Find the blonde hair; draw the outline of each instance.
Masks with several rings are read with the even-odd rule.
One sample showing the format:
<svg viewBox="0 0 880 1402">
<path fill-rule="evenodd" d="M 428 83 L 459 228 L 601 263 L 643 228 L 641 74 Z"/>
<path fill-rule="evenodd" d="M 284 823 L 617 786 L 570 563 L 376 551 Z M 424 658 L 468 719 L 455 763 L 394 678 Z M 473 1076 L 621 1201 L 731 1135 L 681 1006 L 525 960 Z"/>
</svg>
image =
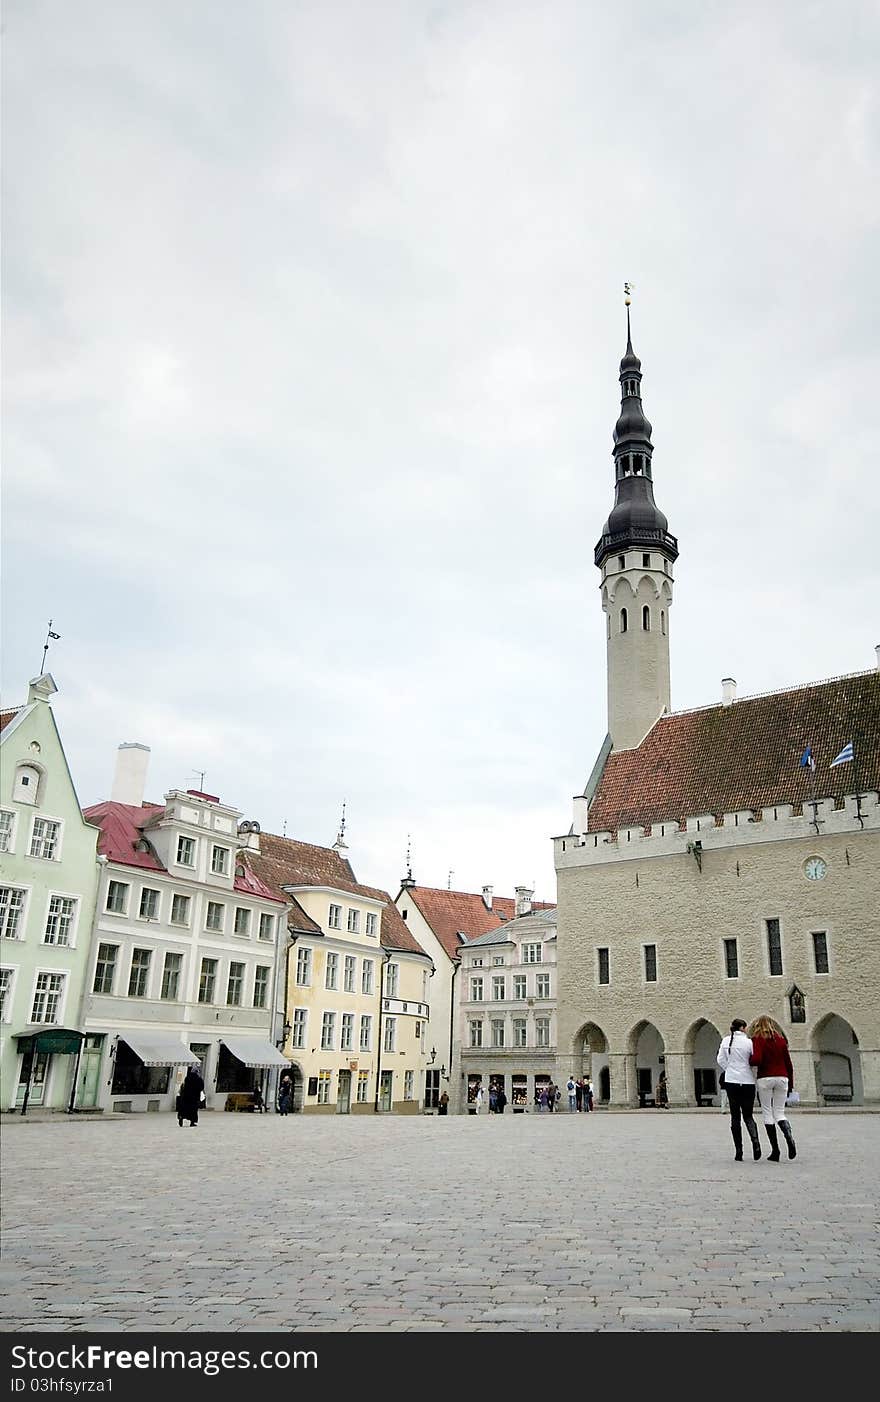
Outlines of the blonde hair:
<svg viewBox="0 0 880 1402">
<path fill-rule="evenodd" d="M 767 1014 L 763 1014 L 754 1019 L 747 1029 L 748 1038 L 760 1037 L 765 1038 L 780 1037 L 787 1042 L 787 1038 L 780 1024 Z"/>
</svg>

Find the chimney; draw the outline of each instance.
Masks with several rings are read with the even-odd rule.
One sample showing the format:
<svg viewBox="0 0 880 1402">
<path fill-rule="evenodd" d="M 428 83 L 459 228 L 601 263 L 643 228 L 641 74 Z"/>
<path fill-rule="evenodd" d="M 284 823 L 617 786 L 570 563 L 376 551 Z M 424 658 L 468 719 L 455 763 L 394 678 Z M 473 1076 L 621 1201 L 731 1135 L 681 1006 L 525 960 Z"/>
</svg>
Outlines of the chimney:
<svg viewBox="0 0 880 1402">
<path fill-rule="evenodd" d="M 493 885 L 484 885 L 482 888 L 482 898 L 485 905 L 488 910 L 492 910 L 493 904 Z"/>
<path fill-rule="evenodd" d="M 143 806 L 146 775 L 151 748 L 135 742 L 120 744 L 117 751 L 116 765 L 111 793 L 111 801 L 137 807 Z"/>
<path fill-rule="evenodd" d="M 722 680 L 722 706 L 727 707 L 733 704 L 736 699 L 736 692 L 737 682 L 732 678 L 726 678 Z"/>
<path fill-rule="evenodd" d="M 531 913 L 534 890 L 524 886 L 517 886 L 515 889 L 515 917 L 519 917 L 527 915 Z"/>
</svg>

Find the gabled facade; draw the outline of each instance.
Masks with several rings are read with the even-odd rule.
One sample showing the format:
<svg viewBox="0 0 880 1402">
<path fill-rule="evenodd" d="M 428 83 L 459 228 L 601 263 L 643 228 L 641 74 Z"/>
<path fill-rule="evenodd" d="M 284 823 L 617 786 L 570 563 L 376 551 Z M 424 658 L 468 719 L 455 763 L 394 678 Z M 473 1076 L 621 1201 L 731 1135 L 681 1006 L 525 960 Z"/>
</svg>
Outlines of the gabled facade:
<svg viewBox="0 0 880 1402">
<path fill-rule="evenodd" d="M 431 957 L 434 968 L 431 993 L 433 1014 L 431 1032 L 432 1062 L 426 1069 L 425 1099 L 428 1108 L 435 1108 L 443 1088 L 447 1089 L 454 1109 L 462 1099 L 453 1072 L 459 1040 L 457 1022 L 461 997 L 460 960 L 462 946 L 483 935 L 495 931 L 519 914 L 552 908 L 532 901 L 533 892 L 525 886 L 517 887 L 515 898 L 495 897 L 492 885 L 483 886 L 481 894 L 426 887 L 417 884 L 409 869 L 396 899 L 396 906 L 410 931 Z"/>
<path fill-rule="evenodd" d="M 652 1105 L 659 1074 L 665 1070 L 670 1104 L 718 1104 L 716 1051 L 733 1018 L 771 1014 L 787 1031 L 800 1098 L 809 1105 L 880 1102 L 880 672 L 873 670 L 738 700 L 733 679 L 723 679 L 721 703 L 678 714 L 670 710 L 668 650 L 671 567 L 679 549 L 654 501 L 650 473 L 650 430 L 640 405 L 640 368 L 629 338 L 621 368 L 622 407 L 615 438 L 615 505 L 596 548 L 603 608 L 608 615 L 608 732 L 583 795 L 575 797 L 573 827 L 554 842 L 558 886 L 559 1020 L 558 1077 L 591 1073 L 599 1100 L 622 1106 Z"/>
<path fill-rule="evenodd" d="M 199 1064 L 204 1077 L 207 1108 L 224 1108 L 227 1094 L 261 1088 L 269 1101 L 267 1078 L 288 1065 L 275 1043 L 281 1039 L 279 951 L 286 946 L 286 902 L 246 869 L 239 852 L 252 833 L 239 835 L 240 812 L 213 796 L 192 790 L 168 792 L 163 804 L 142 802 L 143 746 L 122 746 L 113 799 L 86 809 L 86 817 L 100 829 L 99 852 L 102 866 L 84 1012 L 86 1034 L 84 1094 L 98 1108 L 135 1112 L 172 1109 L 179 1080 L 188 1064 Z"/>
<path fill-rule="evenodd" d="M 83 818 L 50 702 L 57 688 L 48 674 L 31 681 L 26 705 L 0 716 L 0 869 L 0 1078 L 4 1111 L 23 1106 L 60 1110 L 74 1108 L 81 1041 L 82 1006 L 97 888 L 96 830 Z"/>
<path fill-rule="evenodd" d="M 519 917 L 461 946 L 461 978 L 455 1084 L 458 1110 L 472 1107 L 479 1087 L 486 1093 L 502 1088 L 513 1113 L 531 1110 L 542 1087 L 549 1085 L 556 1071 L 556 996 L 557 962 L 556 911 L 552 908 Z"/>
<path fill-rule="evenodd" d="M 292 941 L 287 960 L 286 986 L 288 1037 L 285 1049 L 291 1059 L 294 1082 L 293 1109 L 310 1114 L 397 1112 L 418 1114 L 424 1107 L 424 1072 L 431 1030 L 432 962 L 400 917 L 387 892 L 358 883 L 341 843 L 327 848 L 261 832 L 258 849 L 249 849 L 245 859 L 249 870 L 292 903 L 290 922 Z"/>
</svg>

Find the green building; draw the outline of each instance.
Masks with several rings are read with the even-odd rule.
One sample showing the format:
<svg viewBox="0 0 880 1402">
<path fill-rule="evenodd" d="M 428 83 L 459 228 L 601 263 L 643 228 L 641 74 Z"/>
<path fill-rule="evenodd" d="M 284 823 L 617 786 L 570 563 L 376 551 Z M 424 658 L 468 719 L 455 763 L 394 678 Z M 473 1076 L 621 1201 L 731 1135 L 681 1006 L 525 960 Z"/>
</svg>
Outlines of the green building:
<svg viewBox="0 0 880 1402">
<path fill-rule="evenodd" d="M 98 832 L 82 815 L 50 702 L 58 688 L 48 673 L 31 682 L 25 706 L 0 713 L 0 1109 L 7 1111 L 24 1106 L 60 1110 L 73 1108 L 89 1063 L 81 1025 L 84 985 L 93 927 L 98 873 L 96 850 Z"/>
</svg>

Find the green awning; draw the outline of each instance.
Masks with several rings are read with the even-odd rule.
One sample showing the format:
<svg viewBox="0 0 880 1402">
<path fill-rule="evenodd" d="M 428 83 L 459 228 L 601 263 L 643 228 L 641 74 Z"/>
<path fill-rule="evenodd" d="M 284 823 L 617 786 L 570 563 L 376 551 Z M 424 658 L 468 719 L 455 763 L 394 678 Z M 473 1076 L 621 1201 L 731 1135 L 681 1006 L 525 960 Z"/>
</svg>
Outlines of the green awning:
<svg viewBox="0 0 880 1402">
<path fill-rule="evenodd" d="M 37 1053 L 54 1054 L 75 1054 L 79 1051 L 85 1034 L 74 1030 L 54 1027 L 36 1032 L 17 1034 L 15 1039 L 21 1052 L 25 1052 L 30 1049 Z"/>
</svg>

